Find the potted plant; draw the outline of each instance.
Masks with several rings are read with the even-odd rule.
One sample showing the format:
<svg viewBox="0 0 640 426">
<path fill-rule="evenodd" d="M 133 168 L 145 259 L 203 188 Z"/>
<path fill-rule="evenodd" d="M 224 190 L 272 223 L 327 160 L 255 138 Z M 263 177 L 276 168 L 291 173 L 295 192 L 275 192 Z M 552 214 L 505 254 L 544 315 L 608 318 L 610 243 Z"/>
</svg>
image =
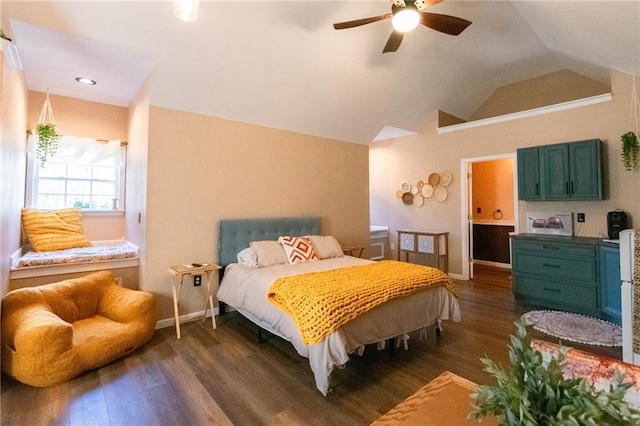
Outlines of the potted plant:
<svg viewBox="0 0 640 426">
<path fill-rule="evenodd" d="M 621 136 L 622 148 L 622 154 L 623 162 L 625 169 L 629 171 L 634 169 L 637 164 L 637 157 L 640 147 L 636 133 L 631 131 L 626 133 Z"/>
<path fill-rule="evenodd" d="M 548 361 L 544 360 L 541 352 L 531 347 L 531 341 L 524 320 L 516 321 L 517 332 L 516 336 L 511 336 L 511 344 L 509 352 L 510 367 L 506 370 L 488 358 L 482 358 L 485 369 L 497 379 L 497 386 L 480 385 L 476 393 L 471 396 L 476 399 L 470 417 L 480 420 L 493 414 L 501 425 L 525 426 L 546 425 L 636 425 L 640 423 L 640 412 L 632 408 L 623 398 L 630 385 L 623 383 L 620 373 L 616 371 L 614 375 L 614 383 L 609 390 L 593 391 L 586 379 L 581 378 L 567 379 L 563 378 L 563 364 L 568 348 L 561 345 L 558 354 Z"/>
<path fill-rule="evenodd" d="M 44 165 L 48 157 L 52 155 L 56 152 L 57 148 L 59 135 L 57 133 L 55 124 L 49 123 L 41 123 L 36 125 L 36 132 L 38 139 L 36 149 L 36 153 L 42 165 Z"/>
</svg>

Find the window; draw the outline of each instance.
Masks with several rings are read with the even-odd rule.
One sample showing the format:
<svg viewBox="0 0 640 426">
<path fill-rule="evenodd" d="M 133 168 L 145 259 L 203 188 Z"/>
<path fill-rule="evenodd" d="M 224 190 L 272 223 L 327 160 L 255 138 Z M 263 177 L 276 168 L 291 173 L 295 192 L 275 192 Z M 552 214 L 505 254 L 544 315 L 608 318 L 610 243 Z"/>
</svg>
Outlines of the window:
<svg viewBox="0 0 640 426">
<path fill-rule="evenodd" d="M 62 136 L 59 141 L 57 151 L 42 164 L 35 154 L 36 136 L 30 134 L 28 144 L 28 156 L 27 205 L 42 209 L 57 209 L 71 207 L 78 207 L 84 210 L 123 210 L 126 145 L 118 141 L 97 141 L 96 139 Z"/>
</svg>

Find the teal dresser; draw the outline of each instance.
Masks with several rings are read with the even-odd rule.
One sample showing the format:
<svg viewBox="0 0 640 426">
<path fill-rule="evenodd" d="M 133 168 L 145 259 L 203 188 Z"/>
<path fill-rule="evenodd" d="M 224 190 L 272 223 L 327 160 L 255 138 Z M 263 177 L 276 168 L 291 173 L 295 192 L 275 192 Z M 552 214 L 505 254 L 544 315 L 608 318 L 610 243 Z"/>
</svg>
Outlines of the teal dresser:
<svg viewBox="0 0 640 426">
<path fill-rule="evenodd" d="M 574 312 L 615 321 L 619 314 L 620 294 L 619 265 L 617 277 L 615 259 L 616 249 L 615 245 L 604 245 L 601 239 L 586 237 L 573 237 L 531 234 L 520 234 L 512 237 L 513 263 L 513 290 L 517 300 L 536 305 L 545 308 Z"/>
</svg>

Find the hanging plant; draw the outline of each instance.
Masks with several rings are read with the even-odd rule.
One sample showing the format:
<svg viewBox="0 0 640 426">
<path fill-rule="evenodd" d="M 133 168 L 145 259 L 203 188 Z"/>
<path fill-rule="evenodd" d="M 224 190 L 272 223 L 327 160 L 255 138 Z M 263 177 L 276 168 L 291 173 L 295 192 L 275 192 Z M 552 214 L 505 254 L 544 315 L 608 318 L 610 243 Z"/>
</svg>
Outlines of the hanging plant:
<svg viewBox="0 0 640 426">
<path fill-rule="evenodd" d="M 48 93 L 47 93 L 40 116 L 38 124 L 36 126 L 36 132 L 38 139 L 36 146 L 36 154 L 40 161 L 42 168 L 50 156 L 54 155 L 58 147 L 58 143 L 59 135 L 57 134 L 55 121 Z"/>
<path fill-rule="evenodd" d="M 632 79 L 631 108 L 630 126 L 632 129 L 635 122 L 635 131 L 629 131 L 621 136 L 622 148 L 622 159 L 625 170 L 630 171 L 636 168 L 638 152 L 640 149 L 638 139 L 638 119 L 640 115 L 640 103 L 638 97 L 638 92 L 636 84 L 636 76 L 634 75 Z"/>
<path fill-rule="evenodd" d="M 47 123 L 45 124 L 38 124 L 36 127 L 36 132 L 38 139 L 36 149 L 36 153 L 43 167 L 48 157 L 56 152 L 58 145 L 58 140 L 59 136 L 56 130 L 56 125 L 51 123 Z"/>
<path fill-rule="evenodd" d="M 621 139 L 622 145 L 622 153 L 623 163 L 625 170 L 630 171 L 634 169 L 637 165 L 637 158 L 640 147 L 637 135 L 631 131 L 622 135 Z"/>
<path fill-rule="evenodd" d="M 10 42 L 12 41 L 11 38 L 7 37 L 3 30 L 1 28 L 0 31 L 0 38 L 4 39 Z"/>
</svg>

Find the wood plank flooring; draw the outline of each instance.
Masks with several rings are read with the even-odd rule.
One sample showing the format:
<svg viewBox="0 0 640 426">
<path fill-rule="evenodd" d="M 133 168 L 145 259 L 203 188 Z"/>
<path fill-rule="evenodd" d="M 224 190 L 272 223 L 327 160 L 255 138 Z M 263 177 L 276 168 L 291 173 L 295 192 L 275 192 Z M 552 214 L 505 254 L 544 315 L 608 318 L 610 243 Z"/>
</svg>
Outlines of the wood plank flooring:
<svg viewBox="0 0 640 426">
<path fill-rule="evenodd" d="M 418 334 L 411 334 L 408 351 L 398 348 L 393 359 L 385 352 L 368 347 L 362 357 L 354 356 L 344 369 L 337 370 L 332 377 L 333 391 L 326 398 L 317 389 L 307 359 L 298 356 L 291 345 L 275 337 L 258 345 L 254 326 L 240 315 L 232 313 L 218 318 L 218 329 L 212 330 L 210 322 L 192 322 L 182 325 L 182 339 L 176 341 L 174 327 L 158 330 L 148 344 L 131 355 L 97 370 L 88 372 L 69 382 L 52 388 L 31 388 L 2 375 L 0 424 L 7 425 L 228 425 L 358 425 L 369 424 L 444 371 L 448 370 L 477 383 L 493 383 L 492 378 L 482 370 L 481 357 L 486 356 L 504 364 L 508 363 L 507 350 L 509 335 L 515 332 L 513 322 L 532 307 L 516 303 L 512 297 L 510 271 L 486 267 L 477 267 L 475 280 L 459 283 L 462 318 L 461 323 L 445 322 L 443 334 L 437 338 L 433 332 L 427 340 L 420 340 Z M 621 348 L 572 346 L 621 359 Z M 542 334 L 533 334 L 536 338 L 550 339 Z"/>
</svg>

